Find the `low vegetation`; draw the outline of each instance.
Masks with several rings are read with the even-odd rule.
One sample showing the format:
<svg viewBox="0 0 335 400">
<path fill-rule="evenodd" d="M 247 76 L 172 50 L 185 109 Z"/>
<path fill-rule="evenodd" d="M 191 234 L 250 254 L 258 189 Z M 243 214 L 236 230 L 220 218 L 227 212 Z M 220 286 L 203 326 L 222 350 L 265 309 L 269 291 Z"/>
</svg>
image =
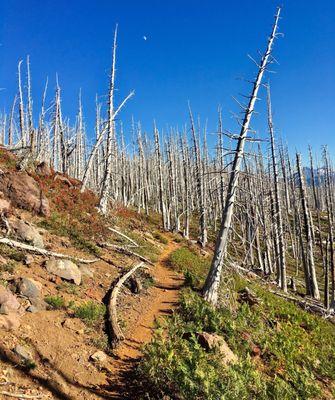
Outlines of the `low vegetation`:
<svg viewBox="0 0 335 400">
<path fill-rule="evenodd" d="M 270 293 L 258 284 L 253 282 L 249 283 L 239 276 L 234 276 L 233 281 L 229 283 L 230 288 L 222 288 L 223 293 L 231 293 L 231 305 L 214 308 L 200 297 L 198 293 L 188 287 L 183 290 L 179 309 L 171 319 L 157 327 L 153 341 L 145 347 L 144 358 L 139 367 L 139 374 L 145 382 L 144 386 L 155 388 L 150 398 L 161 398 L 165 395 L 182 399 L 270 399 L 328 399 L 335 395 L 335 332 L 332 324 L 318 317 L 301 310 L 294 305 Z M 223 337 L 239 359 L 237 363 L 228 367 L 223 365 L 219 353 L 215 351 L 205 351 L 196 340 L 196 332 L 216 333 Z M 171 255 L 171 265 L 183 266 L 185 274 L 190 274 L 191 265 L 185 266 L 185 260 L 192 259 L 197 270 L 201 270 L 203 260 L 186 249 L 181 249 Z M 259 300 L 258 304 L 252 306 L 239 300 L 238 292 L 246 287 L 253 291 Z"/>
<path fill-rule="evenodd" d="M 74 315 L 75 317 L 79 318 L 84 321 L 87 325 L 91 326 L 96 325 L 102 322 L 105 314 L 106 312 L 106 308 L 103 304 L 92 301 L 88 301 L 86 302 L 81 304 L 73 307 Z"/>
<path fill-rule="evenodd" d="M 58 310 L 59 309 L 65 309 L 67 306 L 66 302 L 64 298 L 60 296 L 48 296 L 44 299 L 47 304 L 54 309 Z"/>
</svg>

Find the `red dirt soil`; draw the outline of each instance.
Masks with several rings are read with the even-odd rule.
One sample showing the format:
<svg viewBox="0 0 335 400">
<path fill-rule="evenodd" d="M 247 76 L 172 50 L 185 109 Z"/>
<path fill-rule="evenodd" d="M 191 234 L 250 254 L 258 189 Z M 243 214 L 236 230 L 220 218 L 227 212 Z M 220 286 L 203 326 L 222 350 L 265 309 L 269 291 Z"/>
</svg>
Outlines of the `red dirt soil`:
<svg viewBox="0 0 335 400">
<path fill-rule="evenodd" d="M 114 356 L 109 356 L 106 365 L 98 367 L 87 361 L 95 349 L 86 343 L 88 338 L 83 323 L 77 319 L 73 320 L 76 324 L 72 330 L 64 329 L 64 313 L 60 311 L 47 311 L 34 314 L 25 314 L 24 322 L 17 333 L 7 333 L 0 341 L 0 359 L 7 359 L 7 363 L 0 363 L 0 376 L 15 385 L 11 391 L 15 392 L 21 388 L 25 394 L 40 395 L 42 399 L 88 400 L 103 399 L 138 399 L 137 385 L 133 378 L 133 372 L 141 356 L 141 347 L 151 341 L 155 320 L 172 313 L 178 302 L 179 291 L 183 283 L 181 276 L 167 266 L 168 256 L 179 246 L 169 238 L 169 243 L 165 246 L 155 266 L 150 268 L 150 273 L 154 279 L 154 285 L 148 289 L 144 296 L 134 296 L 130 299 L 131 305 L 128 309 L 120 308 L 120 316 L 127 321 L 126 338 L 114 351 Z M 27 344 L 34 349 L 38 364 L 38 368 L 28 371 L 19 369 L 17 363 L 9 349 L 14 347 L 18 340 L 23 344 Z M 102 265 L 98 262 L 95 270 L 103 272 Z M 0 399 L 10 399 L 7 396 L 0 394 Z M 6 390 L 7 386 L 0 386 L 0 392 Z"/>
</svg>

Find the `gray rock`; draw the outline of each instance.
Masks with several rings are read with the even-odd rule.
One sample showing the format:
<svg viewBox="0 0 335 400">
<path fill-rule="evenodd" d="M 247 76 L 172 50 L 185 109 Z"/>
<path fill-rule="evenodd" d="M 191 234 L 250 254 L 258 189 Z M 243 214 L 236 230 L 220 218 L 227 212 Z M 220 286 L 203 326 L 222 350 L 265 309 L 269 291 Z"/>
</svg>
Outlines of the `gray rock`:
<svg viewBox="0 0 335 400">
<path fill-rule="evenodd" d="M 76 264 L 69 260 L 61 260 L 51 259 L 46 261 L 45 265 L 48 272 L 55 275 L 60 277 L 66 280 L 73 281 L 76 285 L 80 285 L 82 276 L 81 272 Z"/>
<path fill-rule="evenodd" d="M 96 352 L 90 356 L 90 359 L 95 362 L 100 363 L 104 363 L 107 359 L 107 355 L 102 351 L 98 351 Z"/>
<path fill-rule="evenodd" d="M 43 248 L 44 248 L 44 245 L 43 238 L 35 227 L 21 220 L 15 220 L 10 222 L 11 229 L 12 228 L 15 232 L 15 234 L 18 238 L 19 239 L 31 244 L 36 247 Z"/>
<path fill-rule="evenodd" d="M 19 345 L 16 345 L 13 351 L 25 362 L 32 362 L 33 360 L 33 356 L 30 349 L 28 347 L 24 346 L 17 344 Z"/>
<path fill-rule="evenodd" d="M 20 294 L 28 298 L 31 304 L 31 305 L 35 307 L 34 309 L 41 310 L 45 310 L 47 305 L 44 301 L 42 297 L 42 284 L 30 278 L 22 278 L 19 283 L 18 287 Z"/>
</svg>

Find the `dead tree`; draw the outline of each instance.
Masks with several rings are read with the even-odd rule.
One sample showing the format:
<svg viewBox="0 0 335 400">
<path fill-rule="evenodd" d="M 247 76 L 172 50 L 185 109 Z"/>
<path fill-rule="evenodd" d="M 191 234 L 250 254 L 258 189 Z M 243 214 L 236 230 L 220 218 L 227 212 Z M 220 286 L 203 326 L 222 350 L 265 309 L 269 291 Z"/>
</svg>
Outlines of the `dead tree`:
<svg viewBox="0 0 335 400">
<path fill-rule="evenodd" d="M 200 217 L 199 215 L 200 235 L 200 243 L 202 247 L 205 247 L 207 243 L 207 230 L 206 215 L 207 213 L 204 202 L 204 192 L 202 172 L 201 163 L 201 155 L 199 145 L 199 141 L 197 137 L 197 134 L 192 113 L 190 106 L 189 107 L 189 111 L 191 127 L 191 131 L 192 135 L 194 152 L 195 162 L 195 168 L 197 188 L 197 194 L 199 206 L 199 211 Z"/>
<path fill-rule="evenodd" d="M 315 298 L 320 300 L 320 297 L 316 275 L 314 260 L 313 245 L 311 230 L 311 226 L 312 222 L 310 218 L 310 214 L 307 200 L 305 183 L 303 174 L 302 172 L 300 155 L 297 153 L 296 157 L 300 188 L 300 193 L 303 213 L 304 221 L 304 227 L 307 246 L 307 257 L 308 263 L 307 267 L 305 271 L 308 275 L 306 281 L 308 281 L 307 292 L 309 294 Z"/>
<path fill-rule="evenodd" d="M 278 246 L 279 254 L 278 252 L 279 259 L 277 275 L 278 283 L 280 283 L 281 289 L 287 292 L 286 264 L 285 257 L 285 241 L 284 236 L 282 216 L 282 212 L 279 189 L 278 172 L 276 153 L 274 134 L 274 129 L 272 117 L 272 111 L 270 90 L 270 86 L 268 84 L 267 89 L 268 117 L 268 125 L 270 137 L 271 149 L 272 164 L 274 180 L 274 188 L 276 225 L 275 228 L 277 230 Z"/>
<path fill-rule="evenodd" d="M 238 186 L 240 170 L 246 141 L 252 115 L 254 111 L 255 104 L 264 73 L 271 59 L 271 54 L 274 41 L 277 35 L 277 31 L 280 12 L 280 8 L 278 8 L 275 19 L 270 38 L 269 37 L 267 48 L 260 63 L 257 76 L 254 82 L 248 105 L 245 110 L 243 122 L 242 122 L 234 160 L 230 177 L 220 229 L 216 242 L 214 255 L 210 269 L 203 290 L 203 295 L 205 299 L 214 305 L 217 305 L 222 266 L 223 268 L 224 257 L 227 247 L 229 234 L 234 210 L 235 199 Z"/>
</svg>

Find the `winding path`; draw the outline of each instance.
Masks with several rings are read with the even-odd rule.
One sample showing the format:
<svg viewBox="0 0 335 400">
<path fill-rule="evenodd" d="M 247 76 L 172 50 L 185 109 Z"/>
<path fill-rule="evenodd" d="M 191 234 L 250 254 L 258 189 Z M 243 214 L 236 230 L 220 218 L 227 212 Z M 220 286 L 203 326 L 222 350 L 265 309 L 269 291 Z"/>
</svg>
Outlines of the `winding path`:
<svg viewBox="0 0 335 400">
<path fill-rule="evenodd" d="M 166 315 L 171 314 L 178 304 L 179 294 L 180 289 L 183 283 L 182 277 L 174 271 L 168 268 L 166 264 L 170 254 L 179 246 L 169 241 L 154 267 L 152 267 L 151 271 L 155 284 L 150 290 L 150 294 L 147 300 L 149 305 L 142 314 L 139 315 L 136 325 L 136 328 L 129 332 L 125 340 L 121 342 L 115 352 L 116 357 L 111 369 L 113 380 L 111 383 L 111 390 L 109 393 L 113 399 L 135 399 L 134 394 L 136 390 L 132 381 L 132 373 L 142 354 L 141 351 L 142 346 L 149 342 L 152 337 L 154 324 L 156 320 Z"/>
</svg>

